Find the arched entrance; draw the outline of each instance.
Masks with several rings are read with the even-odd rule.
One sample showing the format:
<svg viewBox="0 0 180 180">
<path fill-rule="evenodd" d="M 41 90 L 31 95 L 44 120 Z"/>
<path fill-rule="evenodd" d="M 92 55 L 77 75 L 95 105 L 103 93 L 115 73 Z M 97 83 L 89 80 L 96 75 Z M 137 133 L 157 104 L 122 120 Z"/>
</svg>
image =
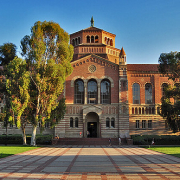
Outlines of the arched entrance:
<svg viewBox="0 0 180 180">
<path fill-rule="evenodd" d="M 89 112 L 86 116 L 85 128 L 86 132 L 86 137 L 89 138 L 96 138 L 100 136 L 99 123 L 99 117 L 97 113 L 93 112 Z M 90 133 L 87 133 L 88 132 Z"/>
</svg>

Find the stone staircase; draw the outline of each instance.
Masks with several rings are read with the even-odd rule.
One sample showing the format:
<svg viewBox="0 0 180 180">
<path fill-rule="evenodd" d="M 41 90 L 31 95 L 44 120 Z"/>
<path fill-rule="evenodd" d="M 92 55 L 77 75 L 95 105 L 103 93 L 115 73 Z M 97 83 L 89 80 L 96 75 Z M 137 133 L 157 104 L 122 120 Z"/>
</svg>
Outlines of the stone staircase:
<svg viewBox="0 0 180 180">
<path fill-rule="evenodd" d="M 109 145 L 109 138 L 61 138 L 57 139 L 53 139 L 52 141 L 52 145 Z M 111 138 L 111 144 L 113 145 L 117 145 L 119 144 L 118 139 L 119 138 Z M 132 144 L 129 140 L 123 139 L 122 140 L 122 145 L 125 144 Z"/>
</svg>

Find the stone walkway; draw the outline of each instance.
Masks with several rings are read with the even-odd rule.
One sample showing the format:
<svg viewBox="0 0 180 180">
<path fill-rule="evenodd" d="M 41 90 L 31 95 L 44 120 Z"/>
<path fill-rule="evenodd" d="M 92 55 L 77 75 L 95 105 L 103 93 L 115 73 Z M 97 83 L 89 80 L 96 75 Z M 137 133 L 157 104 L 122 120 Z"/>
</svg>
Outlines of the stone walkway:
<svg viewBox="0 0 180 180">
<path fill-rule="evenodd" d="M 11 156 L 6 158 L 0 159 L 0 179 L 16 179 L 20 180 L 25 179 L 72 179 L 76 180 L 81 179 L 90 179 L 92 180 L 99 179 L 107 180 L 105 179 L 117 180 L 121 179 L 126 180 L 126 179 L 137 180 L 144 179 L 142 180 L 153 179 L 153 180 L 160 179 L 180 179 L 180 158 L 178 158 L 145 149 L 132 146 L 120 146 L 122 147 L 115 146 L 111 147 L 105 146 L 59 146 L 57 147 L 46 147 L 33 150 L 16 155 Z"/>
</svg>

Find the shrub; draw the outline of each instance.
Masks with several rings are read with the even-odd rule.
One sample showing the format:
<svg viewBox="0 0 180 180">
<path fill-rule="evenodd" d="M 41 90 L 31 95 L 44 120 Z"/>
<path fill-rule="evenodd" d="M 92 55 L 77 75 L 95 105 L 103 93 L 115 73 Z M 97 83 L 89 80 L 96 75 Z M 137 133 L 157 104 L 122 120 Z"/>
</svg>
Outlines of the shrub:
<svg viewBox="0 0 180 180">
<path fill-rule="evenodd" d="M 152 141 L 153 137 L 155 141 L 155 145 L 180 145 L 180 136 L 170 135 L 131 135 L 131 137 L 133 140 L 133 144 L 136 145 L 151 145 Z"/>
<path fill-rule="evenodd" d="M 23 144 L 23 142 L 22 135 L 7 135 L 7 138 L 5 134 L 1 135 L 0 136 L 0 144 Z M 50 135 L 45 135 L 37 134 L 36 137 L 36 144 L 41 145 L 50 145 L 51 143 L 52 137 L 54 136 Z M 31 135 L 27 135 L 26 138 L 27 145 L 28 144 L 30 144 L 31 140 Z"/>
</svg>

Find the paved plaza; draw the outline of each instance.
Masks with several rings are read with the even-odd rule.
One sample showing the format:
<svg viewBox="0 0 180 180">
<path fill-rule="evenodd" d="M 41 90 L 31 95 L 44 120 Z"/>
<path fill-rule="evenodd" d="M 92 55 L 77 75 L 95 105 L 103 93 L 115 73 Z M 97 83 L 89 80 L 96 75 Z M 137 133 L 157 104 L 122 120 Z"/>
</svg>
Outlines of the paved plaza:
<svg viewBox="0 0 180 180">
<path fill-rule="evenodd" d="M 156 180 L 157 179 L 180 179 L 180 158 L 178 158 L 168 155 L 133 146 L 114 146 L 110 147 L 106 146 L 58 146 L 56 147 L 45 147 L 14 155 L 6 158 L 0 159 L 0 179 L 30 179 L 75 179 L 91 179 L 89 180 L 102 179 L 104 180 L 109 179 L 113 180 L 115 179 L 119 180 L 120 179 L 127 180 L 125 179 L 137 180 L 141 179 L 145 180 L 150 179 Z"/>
</svg>

